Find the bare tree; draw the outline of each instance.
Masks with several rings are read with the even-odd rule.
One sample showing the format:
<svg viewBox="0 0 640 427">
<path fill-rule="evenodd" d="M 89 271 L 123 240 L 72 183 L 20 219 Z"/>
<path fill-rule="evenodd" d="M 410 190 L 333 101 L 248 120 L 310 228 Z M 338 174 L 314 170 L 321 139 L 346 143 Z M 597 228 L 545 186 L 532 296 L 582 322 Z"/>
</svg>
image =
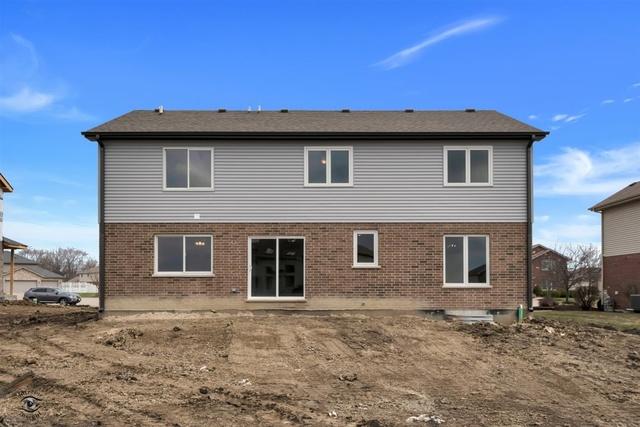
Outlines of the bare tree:
<svg viewBox="0 0 640 427">
<path fill-rule="evenodd" d="M 80 272 L 97 265 L 97 261 L 90 257 L 88 253 L 82 250 L 74 248 L 60 248 L 52 250 L 42 249 L 29 249 L 22 250 L 21 255 L 39 263 L 43 267 L 62 275 L 68 280 L 74 277 Z"/>
<path fill-rule="evenodd" d="M 600 250 L 595 246 L 590 244 L 588 245 L 566 245 L 560 250 L 568 259 L 566 266 L 560 269 L 561 281 L 566 292 L 565 298 L 565 302 L 569 303 L 569 294 L 571 290 L 577 289 L 577 285 L 588 288 L 585 292 L 582 288 L 576 298 L 583 299 L 579 303 L 584 307 L 583 303 L 588 305 L 589 309 L 594 302 L 593 298 L 597 299 L 598 292 L 597 285 L 600 273 Z M 595 286 L 595 293 L 593 289 Z"/>
</svg>

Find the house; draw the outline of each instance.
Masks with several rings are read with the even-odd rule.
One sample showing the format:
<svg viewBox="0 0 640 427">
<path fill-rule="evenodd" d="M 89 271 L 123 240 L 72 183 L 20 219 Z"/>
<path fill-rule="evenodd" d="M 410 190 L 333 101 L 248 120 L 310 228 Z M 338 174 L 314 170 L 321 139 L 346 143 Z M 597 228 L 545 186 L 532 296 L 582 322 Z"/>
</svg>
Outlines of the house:
<svg viewBox="0 0 640 427">
<path fill-rule="evenodd" d="M 602 266 L 603 288 L 614 301 L 617 308 L 629 308 L 631 294 L 640 294 L 640 181 L 636 181 L 590 208 L 591 211 L 600 212 L 602 220 L 602 251 L 603 259 Z"/>
<path fill-rule="evenodd" d="M 305 310 L 350 309 L 491 310 L 514 314 L 520 304 L 531 307 L 530 257 L 531 241 L 531 153 L 534 142 L 546 137 L 547 133 L 495 111 L 289 111 L 166 111 L 162 107 L 154 111 L 138 109 L 82 133 L 99 146 L 100 254 L 100 307 L 105 311 L 225 309 L 294 309 Z"/>
<path fill-rule="evenodd" d="M 64 279 L 61 275 L 44 268 L 36 262 L 16 254 L 14 257 L 14 282 L 12 295 L 16 296 L 18 299 L 22 299 L 24 293 L 29 289 L 35 287 L 59 287 Z M 9 289 L 9 267 L 11 263 L 11 255 L 8 253 L 4 253 L 4 283 L 5 289 Z"/>
<path fill-rule="evenodd" d="M 563 277 L 567 267 L 568 257 L 554 250 L 540 244 L 537 244 L 532 247 L 532 283 L 534 288 L 537 287 L 543 291 L 564 289 L 565 286 Z"/>
<path fill-rule="evenodd" d="M 69 282 L 97 283 L 98 283 L 99 279 L 99 267 L 97 266 L 85 270 L 81 272 L 77 275 L 69 280 Z"/>
<path fill-rule="evenodd" d="M 5 177 L 0 172 L 0 246 L 4 261 L 5 254 L 5 250 L 9 251 L 8 255 L 9 263 L 5 267 L 5 262 L 0 263 L 0 299 L 7 295 L 12 295 L 13 293 L 14 278 L 15 266 L 14 262 L 15 250 L 26 249 L 27 245 L 8 238 L 8 237 L 3 236 L 3 210 L 4 194 L 13 192 L 13 187 Z M 8 283 L 5 288 L 5 278 L 8 278 Z"/>
</svg>

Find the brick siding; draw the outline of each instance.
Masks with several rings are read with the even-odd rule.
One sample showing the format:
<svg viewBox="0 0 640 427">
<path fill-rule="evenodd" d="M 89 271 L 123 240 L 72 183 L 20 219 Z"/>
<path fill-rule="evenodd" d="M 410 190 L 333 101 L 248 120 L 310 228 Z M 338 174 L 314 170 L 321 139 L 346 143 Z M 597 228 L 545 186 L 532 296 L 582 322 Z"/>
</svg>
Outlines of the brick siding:
<svg viewBox="0 0 640 427">
<path fill-rule="evenodd" d="M 630 303 L 629 298 L 629 294 L 636 293 L 640 294 L 640 253 L 614 256 L 605 256 L 603 259 L 603 284 L 607 294 L 615 300 L 616 308 L 629 308 Z"/>
<path fill-rule="evenodd" d="M 248 236 L 303 236 L 305 240 L 305 291 L 307 300 L 317 297 L 360 297 L 373 298 L 402 297 L 422 300 L 426 308 L 501 308 L 514 309 L 519 304 L 526 305 L 526 223 L 371 223 L 288 224 L 133 223 L 106 223 L 105 228 L 105 268 L 106 296 L 177 296 L 233 297 L 244 300 L 247 295 Z M 215 277 L 153 277 L 154 265 L 154 235 L 162 233 L 207 233 L 213 235 L 213 265 Z M 490 239 L 490 289 L 443 289 L 443 238 L 444 234 L 487 234 Z M 379 269 L 353 269 L 353 230 L 377 230 L 379 234 Z M 239 294 L 231 294 L 231 288 L 239 288 Z"/>
</svg>

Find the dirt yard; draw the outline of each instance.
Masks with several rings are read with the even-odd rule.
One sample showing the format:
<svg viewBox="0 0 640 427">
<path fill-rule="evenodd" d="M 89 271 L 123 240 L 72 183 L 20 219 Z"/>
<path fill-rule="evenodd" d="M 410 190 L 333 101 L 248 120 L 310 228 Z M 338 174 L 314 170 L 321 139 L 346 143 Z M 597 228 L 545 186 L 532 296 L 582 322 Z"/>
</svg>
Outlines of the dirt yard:
<svg viewBox="0 0 640 427">
<path fill-rule="evenodd" d="M 531 321 L 519 326 L 462 325 L 411 315 L 377 315 L 221 314 L 149 314 L 92 321 L 94 313 L 89 309 L 0 304 L 0 425 L 107 425 L 225 426 L 274 425 L 386 426 L 407 425 L 408 417 L 424 416 L 412 425 L 477 425 L 624 426 L 639 425 L 640 410 L 640 335 L 547 320 Z M 34 413 L 21 409 L 30 396 L 39 400 L 31 402 Z"/>
</svg>

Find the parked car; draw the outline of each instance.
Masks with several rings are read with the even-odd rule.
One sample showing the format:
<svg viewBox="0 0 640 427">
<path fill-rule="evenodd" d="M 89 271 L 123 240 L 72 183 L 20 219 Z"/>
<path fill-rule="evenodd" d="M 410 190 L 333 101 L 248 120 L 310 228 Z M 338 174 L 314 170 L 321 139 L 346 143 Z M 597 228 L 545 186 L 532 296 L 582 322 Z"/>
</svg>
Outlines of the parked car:
<svg viewBox="0 0 640 427">
<path fill-rule="evenodd" d="M 24 295 L 23 299 L 39 303 L 58 303 L 62 305 L 75 305 L 81 301 L 81 299 L 79 295 L 75 293 L 62 291 L 62 290 L 54 288 L 30 288 Z"/>
</svg>

